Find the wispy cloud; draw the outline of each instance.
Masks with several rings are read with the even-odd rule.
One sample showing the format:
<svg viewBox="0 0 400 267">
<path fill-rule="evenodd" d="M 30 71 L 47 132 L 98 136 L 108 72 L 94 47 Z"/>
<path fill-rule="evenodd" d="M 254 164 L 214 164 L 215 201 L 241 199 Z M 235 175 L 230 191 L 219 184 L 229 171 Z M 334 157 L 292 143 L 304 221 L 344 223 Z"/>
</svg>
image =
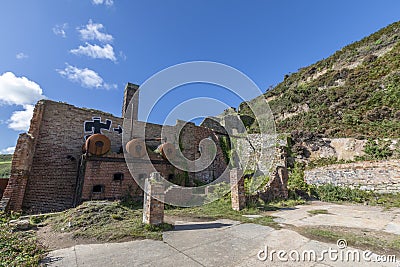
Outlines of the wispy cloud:
<svg viewBox="0 0 400 267">
<path fill-rule="evenodd" d="M 123 51 L 119 51 L 119 56 L 121 59 L 125 61 L 127 58 L 127 57 Z"/>
<path fill-rule="evenodd" d="M 97 23 L 93 23 L 93 21 L 89 20 L 88 24 L 83 27 L 81 27 L 77 29 L 80 34 L 82 39 L 85 40 L 96 40 L 100 41 L 104 43 L 108 43 L 113 41 L 113 36 L 109 34 L 100 31 L 104 29 L 104 28 L 103 24 Z"/>
<path fill-rule="evenodd" d="M 28 58 L 29 56 L 25 54 L 22 52 L 16 54 L 16 58 L 19 59 L 19 60 Z"/>
<path fill-rule="evenodd" d="M 112 6 L 114 2 L 112 1 L 114 0 L 92 0 L 92 4 L 97 5 L 99 5 L 104 4 L 108 6 Z"/>
<path fill-rule="evenodd" d="M 0 154 L 13 154 L 15 150 L 15 147 L 7 147 L 9 148 L 2 149 L 0 150 Z"/>
<path fill-rule="evenodd" d="M 76 55 L 83 55 L 88 56 L 92 58 L 99 59 L 108 59 L 112 61 L 116 62 L 117 59 L 116 59 L 113 47 L 111 45 L 107 44 L 102 47 L 97 45 L 93 45 L 86 43 L 86 45 L 84 46 L 80 46 L 76 49 L 74 49 L 70 50 L 70 52 Z"/>
<path fill-rule="evenodd" d="M 61 37 L 65 38 L 67 37 L 66 32 L 66 31 L 68 28 L 68 24 L 66 23 L 62 24 L 59 24 L 55 25 L 52 29 L 54 34 L 58 36 L 62 36 Z"/>
<path fill-rule="evenodd" d="M 106 89 L 116 89 L 118 85 L 114 84 L 111 84 L 105 83 L 103 79 L 99 74 L 94 71 L 90 69 L 86 68 L 81 69 L 74 66 L 72 66 L 67 63 L 66 64 L 66 68 L 62 70 L 57 69 L 56 71 L 62 76 L 73 82 L 78 83 L 83 87 L 89 88 Z"/>
</svg>

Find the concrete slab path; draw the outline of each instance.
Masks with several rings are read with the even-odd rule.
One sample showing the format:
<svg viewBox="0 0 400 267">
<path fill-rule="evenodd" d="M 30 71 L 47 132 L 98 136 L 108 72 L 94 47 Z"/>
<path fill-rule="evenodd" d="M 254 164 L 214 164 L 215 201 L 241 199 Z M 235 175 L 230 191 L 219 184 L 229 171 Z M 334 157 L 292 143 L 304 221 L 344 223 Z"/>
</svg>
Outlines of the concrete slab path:
<svg viewBox="0 0 400 267">
<path fill-rule="evenodd" d="M 187 222 L 175 221 L 175 230 L 163 233 L 163 241 L 144 240 L 121 243 L 82 245 L 50 252 L 46 260 L 45 266 L 96 266 L 202 266 L 328 266 L 379 266 L 400 267 L 400 262 L 376 262 L 378 255 L 347 247 L 343 249 L 336 244 L 330 244 L 309 239 L 291 230 L 286 229 L 276 230 L 270 227 L 253 224 L 242 224 L 238 222 L 229 220 L 219 220 L 210 222 Z M 333 225 L 351 227 L 364 227 L 399 234 L 399 218 L 400 210 L 384 211 L 380 208 L 348 205 L 339 205 L 315 202 L 310 205 L 302 205 L 292 209 L 278 211 L 273 214 L 282 223 L 301 226 L 306 225 Z M 314 209 L 327 209 L 330 214 L 321 214 L 310 216 L 308 211 Z M 360 261 L 354 260 L 356 256 L 360 255 Z"/>
<path fill-rule="evenodd" d="M 325 226 L 336 226 L 356 228 L 376 230 L 400 235 L 400 209 L 398 208 L 388 210 L 378 206 L 356 205 L 345 205 L 329 203 L 317 201 L 313 201 L 308 205 L 300 205 L 292 208 L 284 209 L 271 213 L 272 216 L 277 217 L 276 222 L 298 226 L 316 226 L 320 225 Z M 326 210 L 329 214 L 323 214 L 313 215 L 308 212 L 313 210 Z"/>
</svg>

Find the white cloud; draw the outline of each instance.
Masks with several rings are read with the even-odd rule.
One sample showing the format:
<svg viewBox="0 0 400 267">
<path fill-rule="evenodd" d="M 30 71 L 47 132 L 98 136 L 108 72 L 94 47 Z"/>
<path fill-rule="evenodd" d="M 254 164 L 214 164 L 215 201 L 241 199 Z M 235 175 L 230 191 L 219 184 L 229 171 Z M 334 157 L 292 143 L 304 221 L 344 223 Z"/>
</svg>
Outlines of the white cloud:
<svg viewBox="0 0 400 267">
<path fill-rule="evenodd" d="M 77 29 L 79 32 L 83 40 L 97 40 L 105 43 L 108 42 L 112 42 L 113 40 L 113 36 L 100 31 L 104 28 L 103 24 L 97 23 L 93 23 L 92 20 L 89 20 L 88 24 L 85 26 Z"/>
<path fill-rule="evenodd" d="M 58 36 L 60 36 L 64 38 L 66 38 L 66 29 L 68 29 L 68 25 L 67 23 L 63 23 L 65 24 L 55 25 L 52 29 L 54 34 Z"/>
<path fill-rule="evenodd" d="M 41 87 L 36 83 L 30 80 L 25 77 L 17 77 L 11 72 L 7 72 L 0 75 L 0 104 L 13 105 L 19 105 L 24 107 L 24 110 L 20 111 L 15 111 L 7 122 L 8 124 L 8 128 L 18 131 L 27 130 L 29 127 L 33 112 L 34 106 L 33 104 L 37 102 L 38 100 L 46 98 L 43 94 Z"/>
<path fill-rule="evenodd" d="M 17 105 L 23 105 L 32 104 L 45 97 L 41 88 L 38 84 L 30 80 L 25 77 L 17 77 L 11 72 L 7 72 L 0 75 L 0 104 Z"/>
<path fill-rule="evenodd" d="M 12 115 L 8 122 L 8 128 L 12 129 L 16 131 L 26 131 L 28 130 L 30 125 L 30 121 L 33 115 L 34 105 L 24 105 L 25 110 L 21 111 L 15 111 Z"/>
<path fill-rule="evenodd" d="M 116 60 L 115 54 L 112 46 L 108 44 L 107 44 L 102 47 L 97 45 L 93 45 L 86 43 L 86 45 L 84 46 L 79 46 L 79 48 L 70 50 L 70 52 L 76 55 L 84 55 L 88 56 L 92 58 L 104 59 L 108 59 L 115 62 Z"/>
<path fill-rule="evenodd" d="M 99 5 L 104 4 L 108 6 L 112 6 L 114 2 L 112 1 L 114 0 L 92 0 L 92 4 L 97 5 Z"/>
<path fill-rule="evenodd" d="M 116 89 L 118 85 L 114 84 L 111 84 L 105 83 L 103 79 L 99 74 L 92 70 L 87 68 L 81 69 L 74 66 L 72 66 L 67 63 L 66 64 L 66 68 L 62 70 L 57 69 L 56 71 L 62 76 L 73 82 L 80 83 L 82 87 L 90 88 L 105 89 Z"/>
<path fill-rule="evenodd" d="M 15 150 L 15 147 L 10 147 L 0 150 L 0 154 L 13 154 Z"/>
<path fill-rule="evenodd" d="M 29 56 L 25 54 L 22 52 L 18 53 L 16 55 L 17 60 L 18 59 L 25 59 L 29 57 Z"/>
</svg>

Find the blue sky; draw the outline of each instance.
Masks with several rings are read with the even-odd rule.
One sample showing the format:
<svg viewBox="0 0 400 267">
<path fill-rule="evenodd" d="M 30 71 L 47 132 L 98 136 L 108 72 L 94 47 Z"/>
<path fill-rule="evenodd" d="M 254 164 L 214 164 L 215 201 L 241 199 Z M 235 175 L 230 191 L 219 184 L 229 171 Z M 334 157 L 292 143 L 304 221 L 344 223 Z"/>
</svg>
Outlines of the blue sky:
<svg viewBox="0 0 400 267">
<path fill-rule="evenodd" d="M 250 1 L 174 0 L 169 1 L 77 0 L 38 1 L 2 0 L 0 12 L 0 152 L 11 152 L 16 143 L 18 134 L 25 131 L 35 102 L 41 98 L 67 102 L 77 106 L 93 108 L 120 115 L 124 85 L 128 82 L 140 84 L 157 72 L 175 64 L 197 60 L 205 60 L 223 63 L 238 69 L 247 75 L 264 91 L 271 85 L 279 83 L 284 75 L 327 57 L 337 50 L 374 32 L 400 19 L 400 0 L 311 1 L 279 0 Z M 241 100 L 213 86 L 192 85 L 180 87 L 178 93 L 169 98 L 168 105 L 161 105 L 151 120 L 161 124 L 174 106 L 192 97 L 213 97 L 231 106 L 237 106 Z M 222 110 L 199 108 L 199 116 L 217 114 Z M 172 117 L 187 119 L 185 114 L 175 112 Z"/>
</svg>

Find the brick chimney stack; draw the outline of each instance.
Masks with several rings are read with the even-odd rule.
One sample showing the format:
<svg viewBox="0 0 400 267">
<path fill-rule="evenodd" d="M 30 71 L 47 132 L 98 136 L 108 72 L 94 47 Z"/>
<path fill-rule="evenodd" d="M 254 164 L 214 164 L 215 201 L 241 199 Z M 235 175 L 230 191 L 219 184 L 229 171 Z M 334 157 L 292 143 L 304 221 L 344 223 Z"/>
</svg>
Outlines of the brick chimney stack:
<svg viewBox="0 0 400 267">
<path fill-rule="evenodd" d="M 124 117 L 127 110 L 129 106 L 129 104 L 134 95 L 135 95 L 135 97 L 132 101 L 132 106 L 133 104 L 132 111 L 132 115 L 134 120 L 138 120 L 138 112 L 139 98 L 139 94 L 134 94 L 139 90 L 139 86 L 135 84 L 129 83 L 128 82 L 125 88 L 123 104 L 122 111 L 122 117 Z"/>
</svg>

